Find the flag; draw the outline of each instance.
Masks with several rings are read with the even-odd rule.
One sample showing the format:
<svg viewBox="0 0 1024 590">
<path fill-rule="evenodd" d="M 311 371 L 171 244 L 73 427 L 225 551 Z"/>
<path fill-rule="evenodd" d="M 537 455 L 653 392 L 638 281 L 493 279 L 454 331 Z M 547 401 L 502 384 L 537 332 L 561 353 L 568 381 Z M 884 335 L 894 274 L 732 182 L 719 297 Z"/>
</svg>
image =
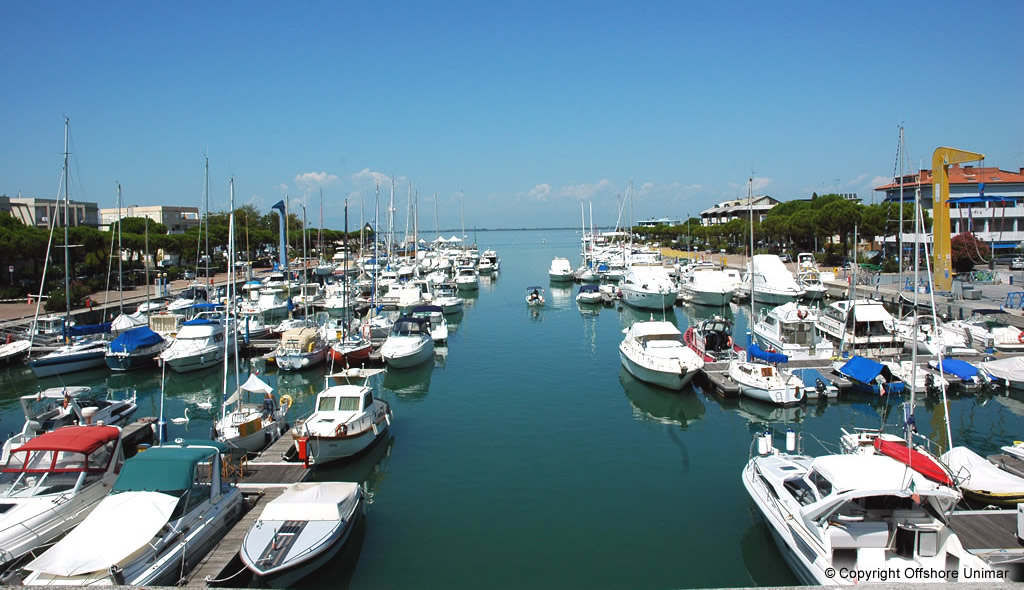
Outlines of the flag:
<svg viewBox="0 0 1024 590">
<path fill-rule="evenodd" d="M 912 478 L 909 488 L 911 492 L 911 498 L 916 504 L 921 505 L 921 499 L 920 495 L 916 491 L 916 483 Z"/>
</svg>

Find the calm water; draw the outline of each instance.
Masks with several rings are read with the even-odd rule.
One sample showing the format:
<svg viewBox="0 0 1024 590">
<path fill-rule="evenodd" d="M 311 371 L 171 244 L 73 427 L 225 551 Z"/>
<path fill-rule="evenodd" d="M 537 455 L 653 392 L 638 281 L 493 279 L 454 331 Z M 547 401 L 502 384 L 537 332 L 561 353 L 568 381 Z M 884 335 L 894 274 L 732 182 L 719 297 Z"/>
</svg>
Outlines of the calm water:
<svg viewBox="0 0 1024 590">
<path fill-rule="evenodd" d="M 391 403 L 396 415 L 391 437 L 354 462 L 318 471 L 317 479 L 365 481 L 371 493 L 366 522 L 331 569 L 306 582 L 307 587 L 394 588 L 423 587 L 472 588 L 566 587 L 617 588 L 717 587 L 795 583 L 739 479 L 754 433 L 769 423 L 803 432 L 805 449 L 813 455 L 836 449 L 840 426 L 877 426 L 886 405 L 866 397 L 780 410 L 747 400 L 722 400 L 694 389 L 675 394 L 636 382 L 621 367 L 617 350 L 624 327 L 651 314 L 611 307 L 582 312 L 574 301 L 576 287 L 548 285 L 546 272 L 553 256 L 562 254 L 578 265 L 578 235 L 572 231 L 479 232 L 479 248 L 495 248 L 503 260 L 501 275 L 482 279 L 479 294 L 470 298 L 448 345 L 448 355 L 418 369 L 384 375 L 380 395 Z M 952 400 L 953 441 L 989 453 L 1024 434 L 1024 406 L 1014 399 L 973 397 Z M 219 399 L 223 387 L 220 369 L 193 375 L 168 374 L 165 399 L 167 417 L 181 416 L 187 403 Z M 98 371 L 69 376 L 68 383 L 138 389 L 141 416 L 158 414 L 160 383 L 159 373 L 116 375 Z M 36 391 L 37 381 L 26 368 L 4 372 L 0 412 L 3 432 L 19 430 L 23 422 L 15 397 Z M 323 371 L 278 375 L 270 370 L 263 377 L 296 400 L 296 413 L 307 413 L 323 381 Z M 169 425 L 171 436 L 208 436 L 210 418 L 192 410 L 189 425 Z M 919 428 L 929 434 L 941 416 L 934 401 L 924 400 L 916 411 Z M 677 308 L 667 317 L 681 328 L 717 310 Z M 548 305 L 539 311 L 524 305 L 527 285 L 546 285 Z M 738 334 L 746 329 L 746 311 L 735 307 L 723 311 L 736 318 Z M 42 388 L 61 384 L 56 378 L 38 382 Z"/>
</svg>

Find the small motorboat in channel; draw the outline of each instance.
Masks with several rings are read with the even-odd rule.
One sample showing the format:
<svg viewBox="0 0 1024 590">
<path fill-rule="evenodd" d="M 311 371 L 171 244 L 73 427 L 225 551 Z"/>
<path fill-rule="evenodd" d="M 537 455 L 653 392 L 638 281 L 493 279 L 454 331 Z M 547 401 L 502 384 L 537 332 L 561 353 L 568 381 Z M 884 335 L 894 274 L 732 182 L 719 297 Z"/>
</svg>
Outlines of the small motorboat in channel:
<svg viewBox="0 0 1024 590">
<path fill-rule="evenodd" d="M 531 286 L 526 288 L 527 293 L 525 300 L 528 306 L 545 306 L 544 290 L 541 286 Z"/>
<path fill-rule="evenodd" d="M 329 562 L 345 544 L 365 508 L 362 490 L 359 484 L 346 482 L 304 482 L 290 485 L 281 495 L 269 502 L 243 539 L 240 554 L 243 564 L 256 576 L 261 587 L 284 588 L 290 587 Z"/>
</svg>

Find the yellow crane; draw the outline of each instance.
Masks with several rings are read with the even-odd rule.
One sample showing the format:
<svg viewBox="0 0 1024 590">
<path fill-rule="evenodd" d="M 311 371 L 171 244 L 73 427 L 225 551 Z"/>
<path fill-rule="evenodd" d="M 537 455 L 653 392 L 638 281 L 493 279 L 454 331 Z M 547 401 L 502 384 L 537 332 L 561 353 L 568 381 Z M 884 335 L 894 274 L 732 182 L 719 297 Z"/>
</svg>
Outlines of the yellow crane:
<svg viewBox="0 0 1024 590">
<path fill-rule="evenodd" d="M 986 157 L 982 154 L 940 146 L 933 153 L 932 165 L 933 201 L 933 224 L 934 248 L 933 279 L 934 289 L 938 291 L 950 291 L 952 287 L 951 238 L 949 203 L 950 196 L 948 169 L 950 165 L 981 160 Z"/>
</svg>

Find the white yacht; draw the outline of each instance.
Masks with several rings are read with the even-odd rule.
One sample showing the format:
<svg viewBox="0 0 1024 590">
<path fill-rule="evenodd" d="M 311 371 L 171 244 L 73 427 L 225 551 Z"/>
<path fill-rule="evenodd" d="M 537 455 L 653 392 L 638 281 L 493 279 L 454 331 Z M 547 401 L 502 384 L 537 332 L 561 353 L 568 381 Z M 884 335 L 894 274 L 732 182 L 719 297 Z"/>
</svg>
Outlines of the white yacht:
<svg viewBox="0 0 1024 590">
<path fill-rule="evenodd" d="M 493 272 L 500 271 L 501 260 L 495 250 L 491 249 L 483 250 L 480 260 L 482 264 L 484 260 L 488 261 Z"/>
<path fill-rule="evenodd" d="M 380 354 L 389 367 L 400 368 L 406 368 L 416 366 L 433 358 L 434 341 L 431 337 L 428 321 L 422 318 L 403 316 L 394 323 L 390 334 L 380 348 Z"/>
<path fill-rule="evenodd" d="M 804 296 L 805 292 L 796 281 L 791 273 L 777 255 L 766 255 L 762 254 L 753 256 L 752 265 L 752 273 L 748 267 L 742 291 L 751 292 L 750 280 L 752 275 L 754 282 L 753 289 L 753 295 L 755 302 L 759 303 L 779 305 L 789 302 L 797 301 Z"/>
<path fill-rule="evenodd" d="M 571 281 L 573 278 L 573 269 L 568 259 L 563 257 L 555 257 L 552 261 L 548 271 L 549 279 L 554 282 L 562 282 Z"/>
<path fill-rule="evenodd" d="M 764 354 L 753 344 L 747 351 L 742 351 L 729 361 L 728 376 L 738 386 L 740 394 L 768 403 L 785 406 L 799 403 L 805 399 L 805 384 L 799 377 L 781 369 L 776 365 L 758 361 L 755 356 L 760 355 L 774 362 L 773 353 Z"/>
<path fill-rule="evenodd" d="M 753 327 L 753 334 L 764 350 L 785 354 L 791 360 L 814 359 L 831 359 L 835 351 L 831 342 L 817 335 L 814 328 L 820 313 L 818 309 L 791 302 L 773 308 L 766 313 L 762 310 L 761 316 Z"/>
<path fill-rule="evenodd" d="M 713 263 L 698 263 L 687 266 L 683 271 L 679 283 L 679 294 L 684 302 L 694 304 L 721 307 L 726 305 L 730 302 L 738 287 L 735 280 L 735 271 L 730 269 L 729 273 L 719 268 Z"/>
<path fill-rule="evenodd" d="M 968 319 L 947 322 L 947 326 L 952 329 L 961 331 L 965 336 L 968 345 L 982 350 L 993 349 L 998 352 L 1009 353 L 1017 353 L 1024 352 L 1024 331 L 1008 323 L 1003 319 L 1006 312 L 1001 309 L 976 309 Z"/>
<path fill-rule="evenodd" d="M 871 357 L 896 356 L 903 350 L 903 344 L 898 335 L 893 331 L 894 319 L 881 302 L 867 299 L 859 299 L 834 302 L 822 310 L 815 325 L 818 336 L 830 341 L 838 355 L 847 350 L 851 355 L 858 355 Z"/>
<path fill-rule="evenodd" d="M 916 347 L 918 353 L 935 356 L 941 353 L 943 356 L 960 355 L 973 355 L 979 352 L 968 345 L 968 338 L 963 329 L 957 329 L 940 321 L 936 326 L 932 315 L 918 315 L 916 324 L 912 315 L 900 320 L 895 321 L 894 328 L 902 341 L 905 349 L 909 351 Z"/>
<path fill-rule="evenodd" d="M 242 513 L 243 503 L 241 491 L 221 478 L 223 459 L 227 446 L 214 441 L 202 441 L 195 444 L 165 444 L 153 447 L 127 460 L 110 492 L 76 528 L 25 567 L 29 574 L 23 583 L 27 586 L 158 586 L 175 585 L 219 542 Z"/>
<path fill-rule="evenodd" d="M 669 309 L 673 306 L 678 296 L 678 290 L 670 278 L 666 268 L 659 266 L 632 266 L 626 273 L 619 287 L 622 294 L 622 300 L 627 304 L 635 308 L 657 310 Z"/>
<path fill-rule="evenodd" d="M 457 295 L 457 288 L 454 283 L 446 282 L 441 282 L 434 285 L 432 292 L 432 303 L 443 308 L 444 314 L 453 314 L 459 312 L 463 309 L 464 300 Z"/>
<path fill-rule="evenodd" d="M 883 455 L 842 454 L 817 457 L 779 453 L 772 447 L 770 433 L 760 435 L 758 449 L 761 454 L 752 458 L 741 473 L 744 486 L 761 513 L 779 547 L 779 551 L 802 584 L 827 586 L 893 581 L 876 577 L 889 572 L 925 571 L 957 573 L 960 578 L 982 578 L 993 567 L 965 549 L 948 523 L 950 513 L 961 497 L 955 489 L 933 482 L 894 459 Z M 913 578 L 914 582 L 929 582 L 926 578 Z"/>
<path fill-rule="evenodd" d="M 5 461 L 3 471 L 0 475 L 0 537 L 0 568 L 5 568 L 30 552 L 47 545 L 80 523 L 107 493 L 116 479 L 124 460 L 120 443 L 121 430 L 113 426 L 70 426 L 35 437 L 16 448 L 10 461 Z"/>
<path fill-rule="evenodd" d="M 666 321 L 643 321 L 634 323 L 625 332 L 625 337 L 619 346 L 619 354 L 621 362 L 628 372 L 640 380 L 674 390 L 681 390 L 691 381 L 696 372 L 704 366 L 704 360 L 683 342 L 681 333 L 675 325 Z"/>
<path fill-rule="evenodd" d="M 167 306 L 167 311 L 171 312 L 180 311 L 190 308 L 198 304 L 206 303 L 210 301 L 209 286 L 203 283 L 194 282 L 185 289 L 172 301 Z"/>
<path fill-rule="evenodd" d="M 460 266 L 457 269 L 454 281 L 459 291 L 474 291 L 479 289 L 479 275 L 475 268 L 470 266 Z"/>
<path fill-rule="evenodd" d="M 821 274 L 816 264 L 813 254 L 809 253 L 800 253 L 797 257 L 797 271 L 796 280 L 800 287 L 805 291 L 804 298 L 808 300 L 822 300 L 827 292 L 827 287 L 824 285 Z"/>
<path fill-rule="evenodd" d="M 230 329 L 225 326 L 225 320 L 221 312 L 202 312 L 194 319 L 184 322 L 171 345 L 161 353 L 159 358 L 177 372 L 189 372 L 219 365 L 223 360 L 225 355 L 233 355 L 235 346 L 233 340 L 237 336 L 233 324 Z"/>
<path fill-rule="evenodd" d="M 392 413 L 388 402 L 377 399 L 368 383 L 369 378 L 382 372 L 382 369 L 350 369 L 343 372 L 326 376 L 326 388 L 317 395 L 314 411 L 311 415 L 296 422 L 292 430 L 297 458 L 308 464 L 320 464 L 353 456 L 361 452 L 386 433 L 392 421 Z M 331 385 L 331 379 L 344 379 L 344 384 Z"/>
</svg>

